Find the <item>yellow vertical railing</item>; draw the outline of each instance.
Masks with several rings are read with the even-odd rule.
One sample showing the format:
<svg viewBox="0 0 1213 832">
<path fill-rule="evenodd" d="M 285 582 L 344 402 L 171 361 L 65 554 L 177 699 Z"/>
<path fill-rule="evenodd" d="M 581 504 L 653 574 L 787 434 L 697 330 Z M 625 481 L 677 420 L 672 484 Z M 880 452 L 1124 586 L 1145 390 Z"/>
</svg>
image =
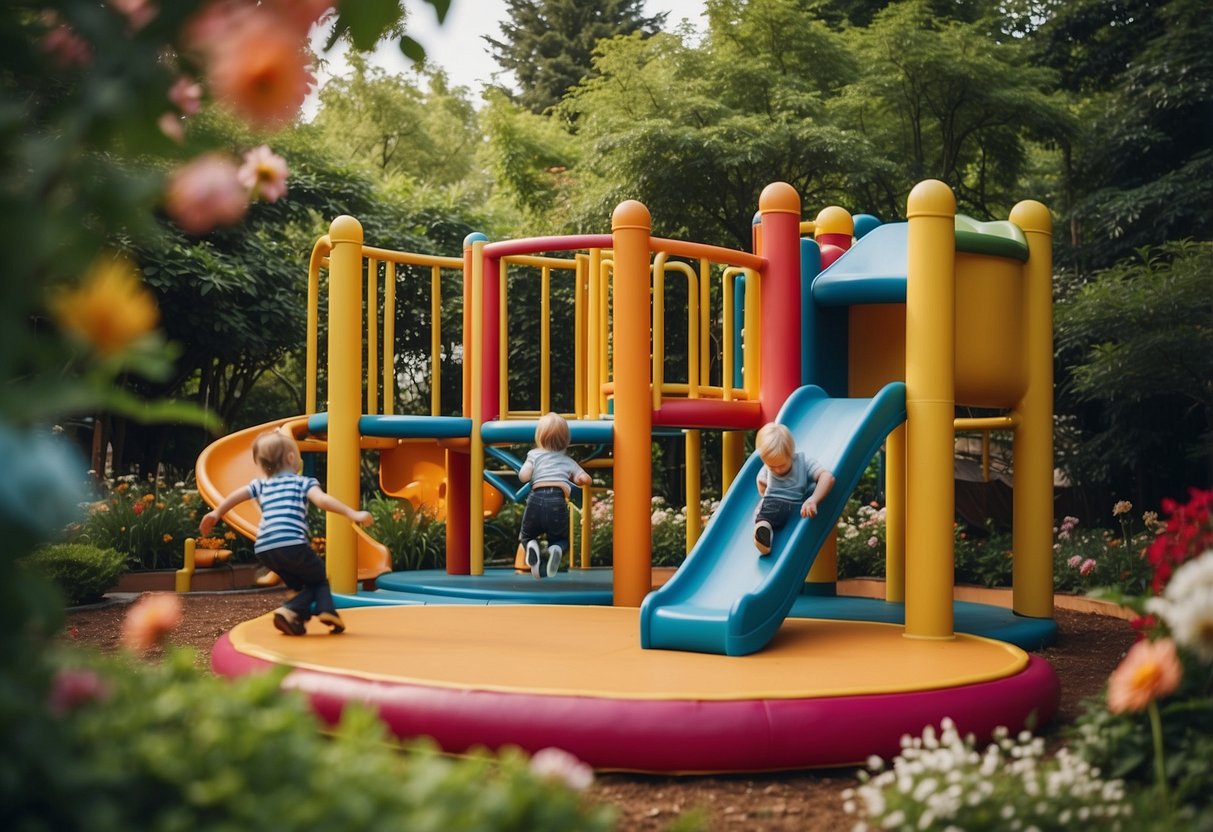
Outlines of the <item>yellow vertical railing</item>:
<svg viewBox="0 0 1213 832">
<path fill-rule="evenodd" d="M 396 262 L 385 262 L 384 289 L 383 346 L 382 380 L 383 388 L 383 414 L 394 415 L 395 385 L 394 360 L 395 352 L 396 292 Z"/>
<path fill-rule="evenodd" d="M 366 388 L 366 413 L 375 415 L 378 411 L 378 388 L 376 374 L 373 369 L 379 367 L 378 347 L 378 261 L 373 258 L 366 258 L 366 366 L 369 370 Z"/>
<path fill-rule="evenodd" d="M 441 354 L 442 342 L 441 319 L 441 267 L 435 264 L 431 269 L 431 416 L 441 416 Z"/>
</svg>

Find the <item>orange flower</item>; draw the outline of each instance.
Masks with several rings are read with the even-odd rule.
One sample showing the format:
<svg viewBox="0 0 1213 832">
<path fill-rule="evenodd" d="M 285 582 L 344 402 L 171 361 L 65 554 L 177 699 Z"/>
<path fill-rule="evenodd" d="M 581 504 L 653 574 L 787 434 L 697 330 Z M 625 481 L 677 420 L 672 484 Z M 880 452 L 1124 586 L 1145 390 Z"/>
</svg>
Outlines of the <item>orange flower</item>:
<svg viewBox="0 0 1213 832">
<path fill-rule="evenodd" d="M 173 593 L 147 593 L 140 597 L 126 614 L 122 627 L 121 644 L 131 650 L 143 651 L 160 644 L 166 635 L 180 624 L 182 613 L 182 606 L 179 596 Z"/>
<path fill-rule="evenodd" d="M 306 51 L 306 37 L 285 23 L 280 15 L 261 7 L 254 7 L 241 14 L 228 15 L 226 25 L 218 24 L 224 34 L 209 39 L 203 46 L 208 53 L 207 74 L 210 89 L 216 98 L 254 126 L 262 128 L 278 127 L 295 117 L 315 79 L 310 70 L 310 58 Z"/>
<path fill-rule="evenodd" d="M 1151 702 L 1174 691 L 1181 680 L 1182 670 L 1178 659 L 1174 642 L 1168 638 L 1154 642 L 1145 640 L 1139 641 L 1131 648 L 1125 658 L 1109 678 L 1107 699 L 1109 710 L 1114 713 L 1144 710 Z"/>
<path fill-rule="evenodd" d="M 89 344 L 98 352 L 106 356 L 120 352 L 133 342 L 153 329 L 158 321 L 158 312 L 154 298 L 143 285 L 132 263 L 123 257 L 106 255 L 94 261 L 78 287 L 60 292 L 51 299 L 51 310 L 61 329 Z"/>
<path fill-rule="evenodd" d="M 173 538 L 171 534 L 165 533 L 162 538 L 162 542 L 167 543 L 172 542 Z"/>
</svg>

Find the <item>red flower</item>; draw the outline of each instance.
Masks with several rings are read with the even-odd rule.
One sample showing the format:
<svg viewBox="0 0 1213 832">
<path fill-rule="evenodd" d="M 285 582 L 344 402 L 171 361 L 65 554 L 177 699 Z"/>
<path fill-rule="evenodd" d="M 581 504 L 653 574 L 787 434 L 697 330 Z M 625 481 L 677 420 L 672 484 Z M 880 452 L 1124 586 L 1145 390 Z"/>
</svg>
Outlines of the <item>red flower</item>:
<svg viewBox="0 0 1213 832">
<path fill-rule="evenodd" d="M 1146 551 L 1146 556 L 1154 570 L 1152 588 L 1154 594 L 1159 595 L 1168 583 L 1176 567 L 1200 554 L 1213 546 L 1213 489 L 1203 491 L 1191 488 L 1189 502 L 1182 505 L 1171 499 L 1163 499 L 1162 504 L 1163 512 L 1170 515 L 1165 529 L 1153 542 Z"/>
<path fill-rule="evenodd" d="M 146 504 L 140 501 L 133 504 L 132 510 L 135 515 L 141 515 L 145 508 Z"/>
</svg>

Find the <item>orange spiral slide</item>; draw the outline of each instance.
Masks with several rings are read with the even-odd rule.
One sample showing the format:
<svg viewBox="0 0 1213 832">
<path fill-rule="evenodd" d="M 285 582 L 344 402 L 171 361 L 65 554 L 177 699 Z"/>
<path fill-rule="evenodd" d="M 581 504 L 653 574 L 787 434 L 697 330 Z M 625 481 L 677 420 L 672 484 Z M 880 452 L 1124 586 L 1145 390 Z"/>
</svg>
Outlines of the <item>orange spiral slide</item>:
<svg viewBox="0 0 1213 832">
<path fill-rule="evenodd" d="M 215 507 L 228 494 L 264 474 L 254 461 L 251 453 L 252 445 L 258 435 L 301 420 L 287 418 L 240 430 L 216 440 L 201 453 L 196 464 L 196 477 L 199 493 L 208 504 Z M 391 571 L 391 557 L 386 547 L 368 535 L 361 527 L 354 525 L 357 536 L 357 578 L 359 582 L 372 580 L 380 575 Z M 251 539 L 255 538 L 260 518 L 260 511 L 256 501 L 250 500 L 242 503 L 225 516 L 224 521 L 235 530 Z M 323 452 L 327 450 L 325 442 L 312 439 L 302 439 L 299 443 L 303 452 Z"/>
</svg>

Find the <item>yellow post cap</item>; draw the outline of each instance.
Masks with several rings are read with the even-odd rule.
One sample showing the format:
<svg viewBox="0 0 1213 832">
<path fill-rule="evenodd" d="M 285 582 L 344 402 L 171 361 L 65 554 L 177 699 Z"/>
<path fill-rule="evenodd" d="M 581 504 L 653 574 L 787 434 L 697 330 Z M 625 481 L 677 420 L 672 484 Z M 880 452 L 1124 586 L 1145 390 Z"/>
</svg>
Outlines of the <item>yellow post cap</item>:
<svg viewBox="0 0 1213 832">
<path fill-rule="evenodd" d="M 842 207 L 836 206 L 828 206 L 820 210 L 814 221 L 814 233 L 816 237 L 826 234 L 844 234 L 848 236 L 853 236 L 854 228 L 854 223 L 852 215 Z"/>
<path fill-rule="evenodd" d="M 364 238 L 362 224 L 355 218 L 348 215 L 340 215 L 331 222 L 329 235 L 332 243 L 345 242 L 353 242 L 361 244 Z"/>
<path fill-rule="evenodd" d="M 1010 214 L 1009 220 L 1019 226 L 1022 230 L 1052 234 L 1052 218 L 1047 206 L 1040 202 L 1033 200 L 1025 200 L 1016 204 Z"/>
<path fill-rule="evenodd" d="M 956 212 L 956 200 L 951 188 L 942 181 L 933 179 L 920 182 L 911 191 L 907 201 L 907 217 L 924 216 L 954 216 Z"/>
</svg>

